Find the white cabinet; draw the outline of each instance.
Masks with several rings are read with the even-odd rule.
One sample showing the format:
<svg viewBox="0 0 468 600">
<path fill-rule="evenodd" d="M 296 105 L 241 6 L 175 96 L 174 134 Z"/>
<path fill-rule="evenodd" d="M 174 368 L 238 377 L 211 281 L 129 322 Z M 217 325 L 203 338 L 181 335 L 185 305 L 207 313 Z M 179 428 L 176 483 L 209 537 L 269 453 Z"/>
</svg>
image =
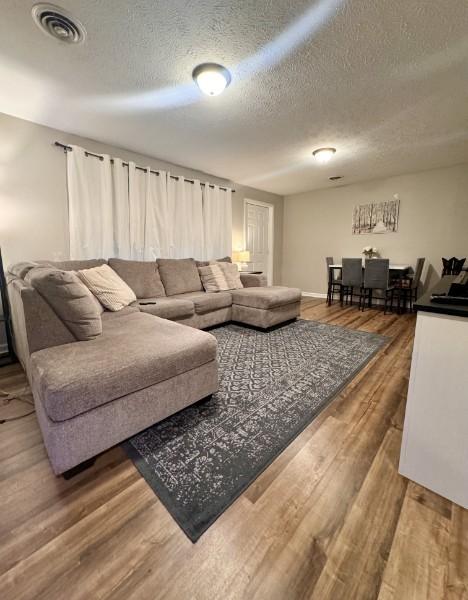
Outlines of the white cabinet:
<svg viewBox="0 0 468 600">
<path fill-rule="evenodd" d="M 404 427 L 399 470 L 401 474 L 468 509 L 468 318 L 444 315 L 428 312 L 418 312 Z"/>
</svg>

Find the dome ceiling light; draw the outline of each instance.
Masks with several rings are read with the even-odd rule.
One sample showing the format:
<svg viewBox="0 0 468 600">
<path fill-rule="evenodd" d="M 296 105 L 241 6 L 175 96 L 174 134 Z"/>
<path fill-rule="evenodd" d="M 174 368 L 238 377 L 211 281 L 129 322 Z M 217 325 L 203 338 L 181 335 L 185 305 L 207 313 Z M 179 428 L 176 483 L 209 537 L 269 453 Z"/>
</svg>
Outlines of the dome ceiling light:
<svg viewBox="0 0 468 600">
<path fill-rule="evenodd" d="M 207 95 L 212 96 L 216 96 L 222 93 L 231 82 L 231 74 L 226 68 L 221 65 L 214 63 L 206 63 L 199 65 L 193 70 L 192 77 L 202 92 Z"/>
<path fill-rule="evenodd" d="M 331 147 L 326 147 L 328 148 L 320 148 L 313 151 L 313 155 L 318 162 L 323 164 L 329 162 L 329 161 L 333 156 L 336 152 L 336 149 Z"/>
</svg>

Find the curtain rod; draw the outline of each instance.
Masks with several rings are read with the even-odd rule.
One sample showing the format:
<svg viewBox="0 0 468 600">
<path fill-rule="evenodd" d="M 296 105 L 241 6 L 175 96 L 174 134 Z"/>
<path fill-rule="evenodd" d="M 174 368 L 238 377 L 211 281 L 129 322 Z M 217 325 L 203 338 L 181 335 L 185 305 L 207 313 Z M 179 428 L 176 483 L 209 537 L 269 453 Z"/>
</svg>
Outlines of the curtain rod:
<svg viewBox="0 0 468 600">
<path fill-rule="evenodd" d="M 55 140 L 54 145 L 63 149 L 65 153 L 74 149 L 70 146 Z M 103 156 L 98 154 L 93 153 L 85 150 L 85 156 L 92 156 L 103 160 Z M 170 175 L 171 179 L 180 180 L 181 176 Z M 186 179 L 182 177 L 185 181 L 194 185 L 195 181 L 191 179 Z M 150 172 L 158 176 L 160 175 L 160 171 L 151 170 L 150 168 Z M 147 172 L 147 169 L 139 166 L 135 166 L 136 169 Z M 122 166 L 129 166 L 129 162 L 122 161 Z M 217 186 L 224 191 L 228 191 L 228 188 L 221 186 Z M 207 184 L 210 188 L 215 188 L 215 185 L 211 184 Z M 204 182 L 200 182 L 200 185 L 203 186 L 207 185 Z M 114 161 L 111 157 L 110 161 L 113 165 Z M 236 193 L 234 189 L 231 189 L 232 193 Z"/>
</svg>

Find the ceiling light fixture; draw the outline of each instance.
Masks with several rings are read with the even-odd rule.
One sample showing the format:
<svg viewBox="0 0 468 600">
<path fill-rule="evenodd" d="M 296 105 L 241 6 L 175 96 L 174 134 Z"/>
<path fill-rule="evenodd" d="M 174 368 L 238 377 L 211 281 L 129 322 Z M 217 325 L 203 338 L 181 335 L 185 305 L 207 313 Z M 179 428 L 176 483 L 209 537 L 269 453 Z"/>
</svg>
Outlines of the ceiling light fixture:
<svg viewBox="0 0 468 600">
<path fill-rule="evenodd" d="M 226 87 L 228 87 L 231 82 L 231 74 L 226 68 L 221 65 L 214 63 L 206 63 L 199 65 L 193 70 L 192 77 L 202 92 L 207 95 L 212 96 L 216 96 L 222 93 Z"/>
<path fill-rule="evenodd" d="M 328 148 L 320 148 L 313 151 L 313 155 L 319 163 L 327 163 L 333 156 L 336 152 L 336 149 L 331 147 L 326 147 Z"/>
</svg>

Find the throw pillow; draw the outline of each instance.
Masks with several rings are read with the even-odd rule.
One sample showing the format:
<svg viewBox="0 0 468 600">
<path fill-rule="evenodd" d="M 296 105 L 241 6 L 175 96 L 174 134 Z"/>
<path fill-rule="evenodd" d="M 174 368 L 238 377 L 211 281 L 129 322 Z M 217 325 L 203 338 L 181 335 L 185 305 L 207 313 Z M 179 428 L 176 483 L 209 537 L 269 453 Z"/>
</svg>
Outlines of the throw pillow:
<svg viewBox="0 0 468 600">
<path fill-rule="evenodd" d="M 25 281 L 39 293 L 71 332 L 77 340 L 86 341 L 94 339 L 102 333 L 102 323 L 101 318 L 102 308 L 88 289 L 73 272 L 60 270 L 53 267 L 41 266 L 29 270 L 25 277 Z"/>
<path fill-rule="evenodd" d="M 223 273 L 227 283 L 229 290 L 236 289 L 240 289 L 244 287 L 241 281 L 239 272 L 237 264 L 234 263 L 224 262 L 221 261 L 216 263 L 221 269 Z"/>
<path fill-rule="evenodd" d="M 199 267 L 198 269 L 203 286 L 206 292 L 215 292 L 224 291 L 229 289 L 227 282 L 222 270 L 218 264 L 212 264 L 205 266 Z"/>
<path fill-rule="evenodd" d="M 132 289 L 121 279 L 113 269 L 106 264 L 89 269 L 79 270 L 77 275 L 90 291 L 94 294 L 104 307 L 111 311 L 116 312 L 136 301 L 136 296 Z"/>
</svg>

